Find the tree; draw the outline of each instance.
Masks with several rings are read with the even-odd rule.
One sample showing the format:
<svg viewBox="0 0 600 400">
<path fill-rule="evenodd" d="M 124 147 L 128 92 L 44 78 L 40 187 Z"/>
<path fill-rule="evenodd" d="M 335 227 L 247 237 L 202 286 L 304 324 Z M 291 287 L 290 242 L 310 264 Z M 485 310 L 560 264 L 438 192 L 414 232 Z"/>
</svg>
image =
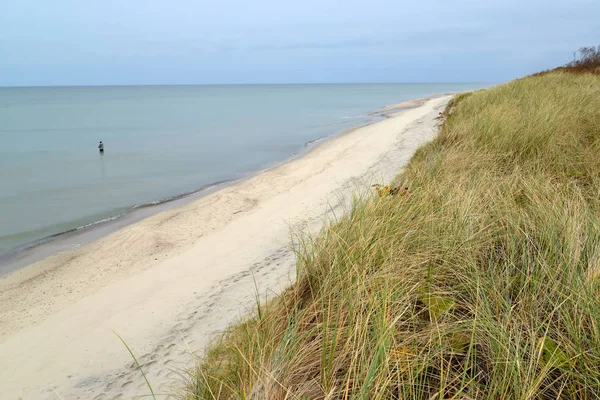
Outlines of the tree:
<svg viewBox="0 0 600 400">
<path fill-rule="evenodd" d="M 579 57 L 575 56 L 573 61 L 568 64 L 569 67 L 583 67 L 600 66 L 600 45 L 596 47 L 593 46 L 589 47 L 583 47 L 579 49 Z"/>
</svg>

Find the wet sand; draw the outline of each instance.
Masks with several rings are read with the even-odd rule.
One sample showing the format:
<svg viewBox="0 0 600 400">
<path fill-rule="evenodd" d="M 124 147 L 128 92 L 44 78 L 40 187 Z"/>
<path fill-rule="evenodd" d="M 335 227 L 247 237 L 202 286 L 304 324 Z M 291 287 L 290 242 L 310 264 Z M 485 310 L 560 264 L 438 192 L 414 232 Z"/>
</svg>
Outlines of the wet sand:
<svg viewBox="0 0 600 400">
<path fill-rule="evenodd" d="M 324 222 L 342 214 L 354 193 L 376 183 L 388 182 L 410 158 L 417 148 L 436 135 L 436 118 L 451 96 L 444 96 L 389 115 L 388 119 L 352 131 L 321 143 L 303 156 L 179 207 L 151 216 L 83 246 L 51 256 L 0 279 L 0 377 L 3 398 L 59 398 L 112 399 L 148 394 L 144 381 L 115 332 L 124 338 L 138 357 L 157 393 L 172 393 L 170 386 L 180 384 L 177 372 L 193 365 L 190 351 L 199 352 L 214 335 L 253 308 L 256 286 L 261 297 L 274 295 L 294 280 L 295 262 L 290 232 L 318 232 Z"/>
</svg>

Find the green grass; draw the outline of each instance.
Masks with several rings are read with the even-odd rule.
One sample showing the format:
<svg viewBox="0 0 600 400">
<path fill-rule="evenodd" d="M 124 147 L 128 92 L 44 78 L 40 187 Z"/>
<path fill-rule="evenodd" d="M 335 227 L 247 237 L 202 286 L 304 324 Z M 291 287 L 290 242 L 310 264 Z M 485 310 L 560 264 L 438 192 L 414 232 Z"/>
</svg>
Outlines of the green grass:
<svg viewBox="0 0 600 400">
<path fill-rule="evenodd" d="M 554 71 L 485 90 L 457 96 L 445 111 L 445 121 L 436 140 L 419 150 L 396 183 L 409 188 L 408 194 L 370 198 L 356 202 L 345 218 L 323 230 L 318 238 L 299 242 L 297 282 L 279 297 L 259 307 L 261 312 L 232 327 L 213 345 L 190 376 L 185 399 L 600 399 L 600 76 Z"/>
</svg>

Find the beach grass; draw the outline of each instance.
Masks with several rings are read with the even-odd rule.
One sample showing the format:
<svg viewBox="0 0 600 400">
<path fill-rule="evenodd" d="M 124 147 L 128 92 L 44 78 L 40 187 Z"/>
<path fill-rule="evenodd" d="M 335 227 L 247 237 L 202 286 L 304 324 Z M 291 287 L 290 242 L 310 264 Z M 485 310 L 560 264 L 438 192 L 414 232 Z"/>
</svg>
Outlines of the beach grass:
<svg viewBox="0 0 600 400">
<path fill-rule="evenodd" d="M 326 227 L 318 237 L 298 240 L 298 281 L 278 297 L 257 307 L 258 311 L 223 334 L 189 374 L 184 399 L 600 399 L 600 75 L 559 70 L 514 81 L 490 89 L 457 95 L 449 104 L 443 116 L 438 138 L 419 150 L 392 186 L 402 188 L 396 193 L 357 200 L 344 218 Z"/>
</svg>

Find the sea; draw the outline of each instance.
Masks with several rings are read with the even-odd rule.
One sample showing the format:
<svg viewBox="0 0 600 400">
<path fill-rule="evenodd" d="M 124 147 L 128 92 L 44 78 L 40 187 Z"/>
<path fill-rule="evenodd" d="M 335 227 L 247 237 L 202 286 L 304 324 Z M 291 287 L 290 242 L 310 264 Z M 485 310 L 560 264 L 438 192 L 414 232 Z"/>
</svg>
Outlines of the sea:
<svg viewBox="0 0 600 400">
<path fill-rule="evenodd" d="M 370 112 L 403 101 L 431 95 L 482 88 L 490 85 L 478 83 L 437 83 L 433 84 L 348 84 L 140 86 L 72 87 L 0 87 L 0 275 L 8 270 L 3 268 L 19 253 L 58 238 L 63 234 L 92 228 L 124 217 L 138 209 L 170 202 L 247 176 L 301 154 L 314 143 L 356 126 L 368 123 L 375 118 Z M 98 152 L 99 141 L 104 143 L 104 153 Z"/>
</svg>

